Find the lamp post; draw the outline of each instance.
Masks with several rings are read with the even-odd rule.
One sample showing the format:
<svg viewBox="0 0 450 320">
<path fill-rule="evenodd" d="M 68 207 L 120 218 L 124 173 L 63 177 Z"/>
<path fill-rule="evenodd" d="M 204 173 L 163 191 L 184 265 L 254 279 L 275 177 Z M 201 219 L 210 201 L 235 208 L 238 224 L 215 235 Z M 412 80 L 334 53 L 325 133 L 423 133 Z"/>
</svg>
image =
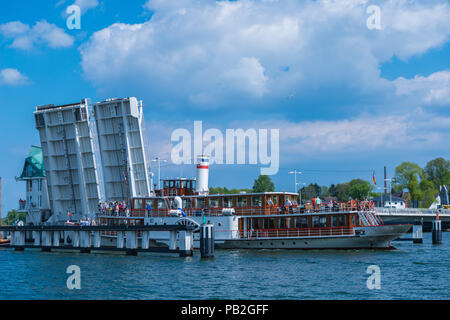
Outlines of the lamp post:
<svg viewBox="0 0 450 320">
<path fill-rule="evenodd" d="M 391 185 L 393 180 L 395 183 L 395 178 L 386 178 L 385 181 L 389 181 L 389 185 L 390 201 L 390 206 L 392 203 L 392 189 Z"/>
<path fill-rule="evenodd" d="M 156 158 L 151 161 L 154 162 L 158 162 L 158 189 L 161 189 L 160 185 L 161 179 L 160 170 L 160 166 L 161 162 L 167 162 L 167 160 L 159 158 L 160 157 L 156 157 Z"/>
<path fill-rule="evenodd" d="M 297 186 L 299 184 L 301 183 L 297 183 L 297 177 L 296 179 L 297 174 L 302 174 L 302 172 L 301 171 L 293 170 L 295 171 L 290 171 L 289 174 L 294 174 L 294 192 L 298 193 Z M 300 193 L 300 204 L 301 202 L 301 191 Z"/>
</svg>

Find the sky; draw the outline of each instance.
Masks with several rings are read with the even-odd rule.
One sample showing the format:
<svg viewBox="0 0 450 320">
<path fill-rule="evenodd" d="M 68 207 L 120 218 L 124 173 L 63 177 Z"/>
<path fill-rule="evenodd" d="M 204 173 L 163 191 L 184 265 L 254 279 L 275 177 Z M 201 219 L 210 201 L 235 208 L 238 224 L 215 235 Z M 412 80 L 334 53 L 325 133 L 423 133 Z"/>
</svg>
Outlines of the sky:
<svg viewBox="0 0 450 320">
<path fill-rule="evenodd" d="M 0 8 L 0 137 L 1 144 L 0 175 L 3 179 L 3 214 L 18 206 L 18 198 L 24 197 L 25 185 L 13 179 L 20 174 L 31 145 L 40 145 L 39 136 L 34 124 L 33 112 L 38 105 L 73 103 L 89 97 L 94 102 L 114 98 L 134 96 L 144 101 L 144 113 L 152 159 L 157 156 L 169 161 L 161 166 L 162 176 L 195 176 L 193 165 L 175 165 L 170 161 L 172 147 L 171 135 L 178 127 L 193 131 L 194 121 L 202 121 L 204 129 L 217 129 L 223 133 L 228 129 L 279 129 L 279 171 L 272 178 L 278 191 L 294 191 L 294 177 L 288 172 L 295 169 L 303 173 L 296 177 L 299 182 L 327 185 L 357 178 L 371 180 L 373 171 L 380 187 L 383 180 L 383 167 L 387 166 L 388 175 L 392 176 L 397 165 L 404 161 L 411 161 L 423 166 L 430 160 L 440 156 L 449 159 L 450 123 L 450 5 L 448 1 L 382 0 L 373 1 L 359 0 L 242 0 L 238 1 L 170 0 L 121 1 L 117 0 L 36 1 L 1 1 Z M 211 164 L 210 186 L 251 188 L 260 171 L 260 165 Z M 68 29 L 66 8 L 74 4 L 81 8 L 80 29 Z M 378 28 L 369 27 L 373 13 L 369 8 L 374 5 L 380 8 Z"/>
</svg>

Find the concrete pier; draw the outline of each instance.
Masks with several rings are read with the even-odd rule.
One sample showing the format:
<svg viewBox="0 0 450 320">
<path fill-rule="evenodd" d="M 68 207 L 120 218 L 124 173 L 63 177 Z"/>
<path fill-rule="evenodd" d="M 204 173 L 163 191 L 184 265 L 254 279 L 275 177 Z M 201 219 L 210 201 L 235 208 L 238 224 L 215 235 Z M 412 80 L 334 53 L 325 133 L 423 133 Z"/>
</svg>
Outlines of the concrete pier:
<svg viewBox="0 0 450 320">
<path fill-rule="evenodd" d="M 96 250 L 105 251 L 122 251 L 129 255 L 136 255 L 140 252 L 176 253 L 183 257 L 189 256 L 193 255 L 193 234 L 194 226 L 186 225 L 129 225 L 107 226 L 78 226 L 55 225 L 51 226 L 0 226 L 0 232 L 11 231 L 11 240 L 9 245 L 2 245 L 3 248 L 8 247 L 17 250 L 23 250 L 26 248 L 39 248 L 44 251 L 50 251 L 53 249 L 71 249 L 86 253 Z M 170 242 L 169 247 L 149 247 L 150 231 L 166 231 L 170 233 Z M 102 246 L 101 241 L 102 232 L 116 232 L 117 236 L 117 243 L 115 247 L 111 246 Z M 25 240 L 27 232 L 31 234 L 33 240 L 32 244 L 27 244 Z M 139 234 L 142 234 L 141 239 L 141 245 L 139 246 Z"/>
</svg>

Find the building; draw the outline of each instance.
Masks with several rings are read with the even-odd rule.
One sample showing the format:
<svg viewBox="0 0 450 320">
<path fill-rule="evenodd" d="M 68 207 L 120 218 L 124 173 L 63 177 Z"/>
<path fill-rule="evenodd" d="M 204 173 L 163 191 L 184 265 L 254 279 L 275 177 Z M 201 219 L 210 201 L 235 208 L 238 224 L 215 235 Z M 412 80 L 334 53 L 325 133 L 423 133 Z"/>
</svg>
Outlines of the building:
<svg viewBox="0 0 450 320">
<path fill-rule="evenodd" d="M 46 175 L 48 187 L 49 202 L 52 216 L 49 222 L 63 221 L 69 218 L 78 219 L 85 217 L 93 216 L 97 213 L 98 203 L 101 198 L 99 180 L 97 169 L 97 160 L 94 154 L 94 145 L 96 138 L 93 133 L 90 120 L 88 100 L 86 99 L 78 103 L 57 106 L 53 105 L 38 106 L 34 114 L 36 126 L 39 132 L 44 162 L 46 167 Z"/>
<path fill-rule="evenodd" d="M 382 196 L 375 198 L 371 199 L 375 204 L 376 207 L 380 207 L 395 208 L 400 209 L 408 207 L 404 199 L 400 197 L 392 195 L 385 195 L 383 194 Z"/>
<path fill-rule="evenodd" d="M 25 199 L 19 199 L 19 205 L 18 212 L 23 212 L 27 214 L 27 219 L 26 223 L 36 225 L 46 221 L 50 216 L 50 206 L 43 157 L 41 148 L 36 146 L 32 146 L 28 156 L 25 160 L 22 172 L 20 176 L 16 177 L 16 181 L 25 181 L 26 193 Z"/>
<path fill-rule="evenodd" d="M 99 150 L 101 157 L 105 197 L 105 201 L 128 201 L 128 199 L 136 197 L 149 197 L 151 193 L 150 168 L 148 161 L 148 148 L 143 115 L 143 106 L 142 101 L 138 101 L 135 97 L 120 99 L 110 99 L 94 104 L 94 112 L 99 144 Z"/>
</svg>

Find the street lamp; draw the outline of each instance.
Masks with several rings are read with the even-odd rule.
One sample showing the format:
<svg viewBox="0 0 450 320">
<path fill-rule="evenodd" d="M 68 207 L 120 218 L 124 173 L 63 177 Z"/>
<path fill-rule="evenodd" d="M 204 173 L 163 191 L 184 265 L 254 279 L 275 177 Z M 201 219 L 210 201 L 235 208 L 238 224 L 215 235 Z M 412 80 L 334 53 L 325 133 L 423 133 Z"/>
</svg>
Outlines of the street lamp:
<svg viewBox="0 0 450 320">
<path fill-rule="evenodd" d="M 389 181 L 389 185 L 390 201 L 390 206 L 392 203 L 392 187 L 391 185 L 393 180 L 395 183 L 395 178 L 386 178 L 385 181 Z"/>
<path fill-rule="evenodd" d="M 302 174 L 302 172 L 301 171 L 293 170 L 295 171 L 290 171 L 289 174 L 294 174 L 294 192 L 298 193 L 297 185 L 301 183 L 297 183 L 297 177 L 296 179 L 297 174 Z M 300 193 L 300 204 L 301 202 L 301 191 Z"/>
<path fill-rule="evenodd" d="M 151 161 L 154 162 L 158 162 L 158 189 L 161 189 L 160 185 L 161 179 L 160 170 L 160 166 L 161 162 L 166 162 L 168 161 L 164 159 L 160 159 L 159 157 L 157 157 Z"/>
</svg>

